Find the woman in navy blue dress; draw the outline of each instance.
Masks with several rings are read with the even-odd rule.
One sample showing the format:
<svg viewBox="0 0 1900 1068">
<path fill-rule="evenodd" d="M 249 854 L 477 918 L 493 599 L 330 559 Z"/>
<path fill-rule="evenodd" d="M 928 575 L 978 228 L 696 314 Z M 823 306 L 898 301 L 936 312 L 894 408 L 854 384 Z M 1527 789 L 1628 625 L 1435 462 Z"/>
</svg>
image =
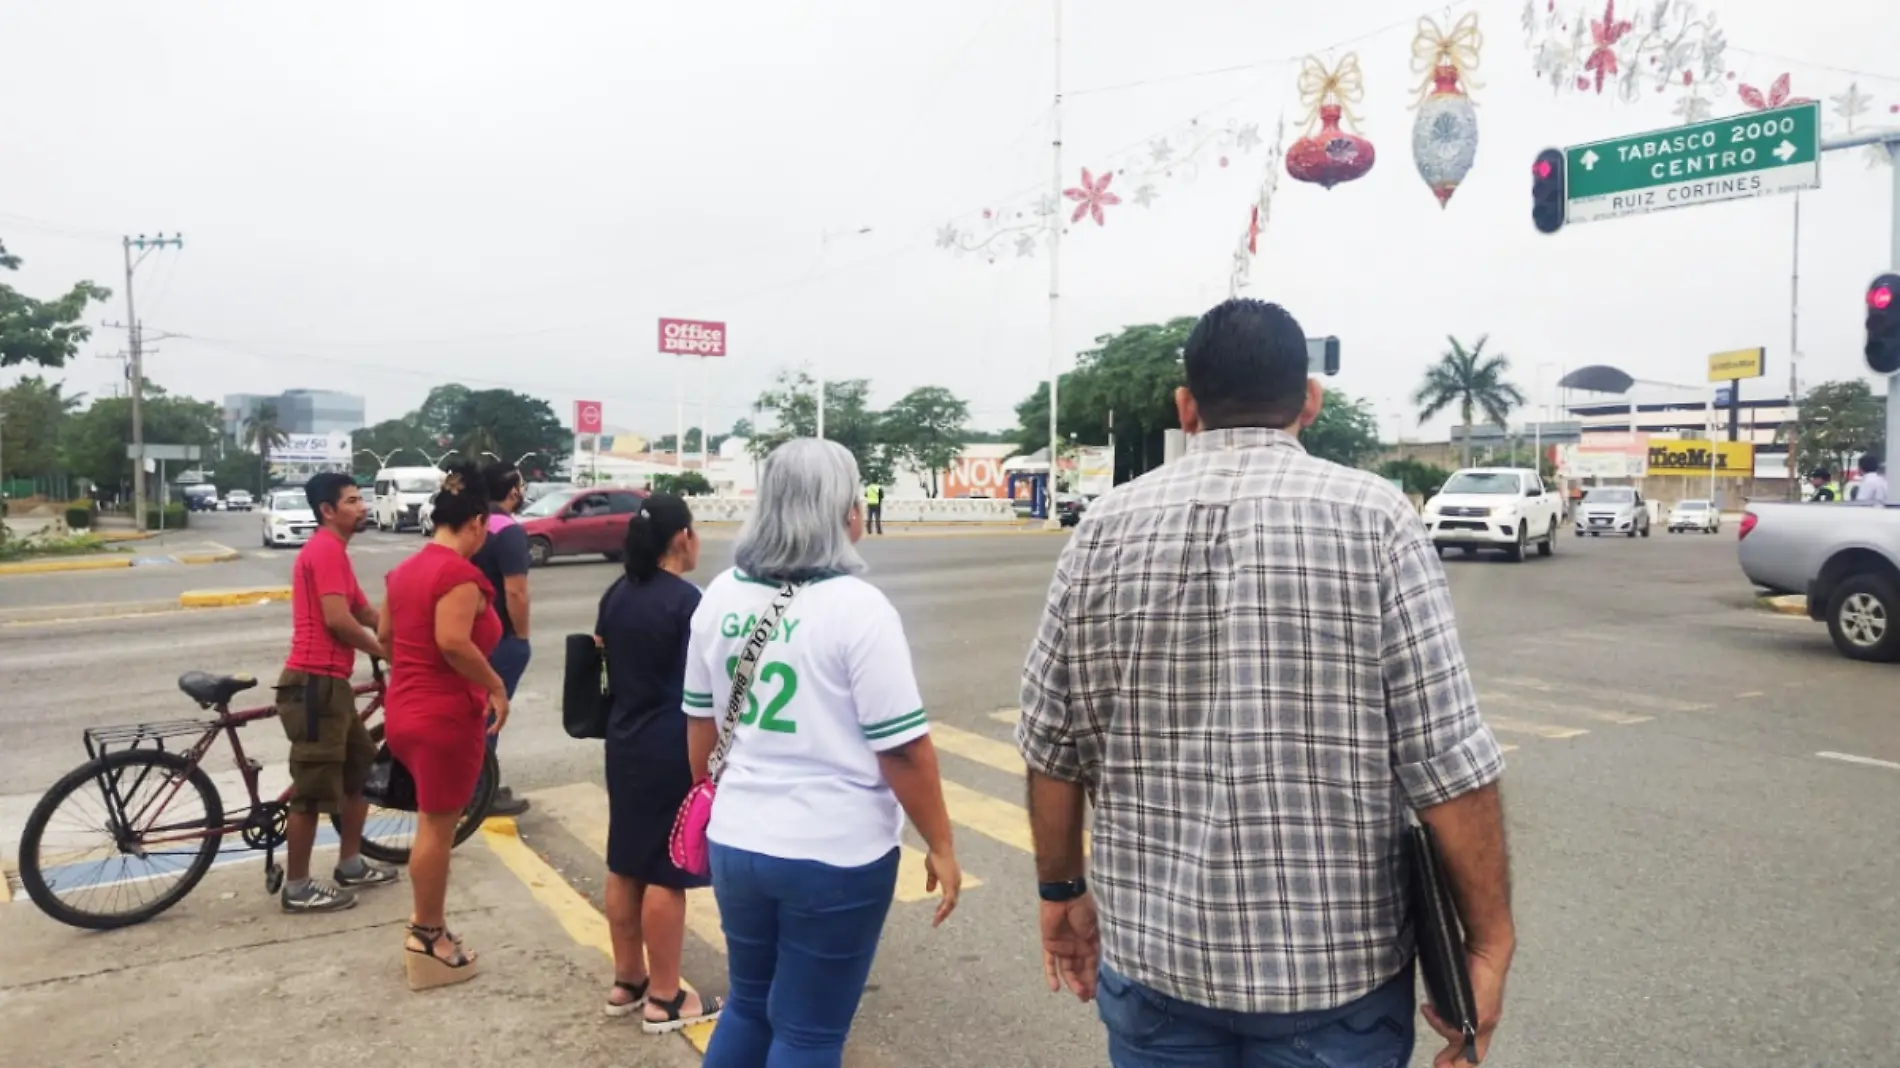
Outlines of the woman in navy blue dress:
<svg viewBox="0 0 1900 1068">
<path fill-rule="evenodd" d="M 699 544 L 687 503 L 673 495 L 651 494 L 628 524 L 624 553 L 625 575 L 611 586 L 601 601 L 595 633 L 603 649 L 612 701 L 605 742 L 606 778 L 610 807 L 605 903 L 614 948 L 615 978 L 604 1010 L 612 1017 L 642 1013 L 645 1032 L 663 1033 L 718 1016 L 720 1001 L 685 990 L 680 976 L 687 889 L 709 886 L 709 880 L 686 873 L 670 863 L 669 838 L 677 812 L 692 784 L 682 703 L 682 686 L 691 619 L 700 599 L 700 590 L 682 577 L 697 566 Z"/>
</svg>

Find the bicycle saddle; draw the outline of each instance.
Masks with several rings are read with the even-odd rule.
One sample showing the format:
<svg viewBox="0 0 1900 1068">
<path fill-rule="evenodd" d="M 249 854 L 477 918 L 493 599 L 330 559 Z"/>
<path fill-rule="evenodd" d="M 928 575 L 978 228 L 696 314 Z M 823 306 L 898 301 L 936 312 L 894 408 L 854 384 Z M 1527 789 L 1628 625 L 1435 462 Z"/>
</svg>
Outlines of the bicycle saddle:
<svg viewBox="0 0 1900 1068">
<path fill-rule="evenodd" d="M 201 671 L 191 671 L 180 675 L 178 685 L 182 691 L 207 708 L 224 705 L 236 694 L 257 686 L 257 678 L 248 674 L 219 675 Z"/>
</svg>

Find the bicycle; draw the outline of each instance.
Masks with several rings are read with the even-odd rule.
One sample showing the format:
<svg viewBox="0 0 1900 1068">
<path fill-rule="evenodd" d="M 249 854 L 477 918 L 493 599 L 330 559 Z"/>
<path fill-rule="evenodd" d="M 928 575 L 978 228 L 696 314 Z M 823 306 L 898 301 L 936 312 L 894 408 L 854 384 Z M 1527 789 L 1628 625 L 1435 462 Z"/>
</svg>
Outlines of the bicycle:
<svg viewBox="0 0 1900 1068">
<path fill-rule="evenodd" d="M 238 735 L 242 726 L 278 715 L 274 705 L 232 712 L 231 698 L 258 685 L 256 677 L 191 671 L 179 676 L 179 689 L 217 717 L 88 729 L 83 732 L 89 760 L 59 779 L 38 802 L 26 823 L 20 847 L 20 878 L 30 898 L 48 916 L 75 927 L 104 930 L 144 923 L 183 900 L 225 852 L 222 840 L 235 833 L 247 850 L 265 852 L 265 887 L 270 894 L 280 891 L 285 875 L 274 854 L 287 838 L 289 790 L 267 802 L 258 793 L 262 763 L 246 756 Z M 372 806 L 362 837 L 362 854 L 385 863 L 407 863 L 415 813 Z M 218 789 L 202 765 L 221 733 L 228 738 L 250 804 L 228 818 Z M 479 827 L 493 799 L 500 775 L 491 749 L 470 802 L 456 828 L 454 843 L 460 845 Z M 380 661 L 375 663 L 373 681 L 353 687 L 356 695 L 370 700 L 360 713 L 380 751 L 385 724 L 373 721 L 383 709 L 384 683 Z M 64 851 L 76 838 L 104 835 L 105 842 L 72 854 Z M 54 823 L 69 801 L 78 812 L 70 825 Z M 194 738 L 188 748 L 174 752 L 166 742 Z M 91 904 L 94 892 L 104 898 L 103 908 Z M 339 828 L 339 816 L 331 814 L 332 829 Z"/>
</svg>

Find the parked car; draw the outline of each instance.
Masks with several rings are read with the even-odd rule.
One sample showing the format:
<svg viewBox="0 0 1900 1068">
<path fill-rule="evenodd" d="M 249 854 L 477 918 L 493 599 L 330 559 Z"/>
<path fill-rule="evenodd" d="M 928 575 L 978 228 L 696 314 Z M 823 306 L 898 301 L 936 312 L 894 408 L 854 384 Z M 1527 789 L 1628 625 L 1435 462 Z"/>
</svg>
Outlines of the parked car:
<svg viewBox="0 0 1900 1068">
<path fill-rule="evenodd" d="M 227 509 L 231 511 L 251 511 L 254 505 L 253 495 L 249 491 L 242 489 L 234 489 L 227 492 L 224 501 Z"/>
<path fill-rule="evenodd" d="M 1684 499 L 1672 507 L 1668 520 L 1667 528 L 1670 533 L 1693 531 L 1712 534 L 1719 533 L 1721 524 L 1721 513 L 1712 501 L 1705 499 Z"/>
<path fill-rule="evenodd" d="M 1536 470 L 1512 468 L 1470 468 L 1455 472 L 1425 505 L 1422 516 L 1441 555 L 1445 549 L 1456 547 L 1471 555 L 1481 549 L 1501 549 L 1509 560 L 1522 561 L 1534 543 L 1540 556 L 1553 554 L 1560 522 L 1561 502 L 1557 494 L 1547 490 Z"/>
<path fill-rule="evenodd" d="M 1578 538 L 1587 533 L 1594 537 L 1604 534 L 1622 534 L 1630 538 L 1651 536 L 1651 523 L 1647 504 L 1640 491 L 1632 487 L 1601 486 L 1588 489 L 1575 511 L 1575 531 Z"/>
<path fill-rule="evenodd" d="M 265 549 L 305 545 L 317 529 L 317 520 L 309 506 L 307 496 L 302 487 L 272 490 L 267 496 L 261 512 L 262 542 Z"/>
<path fill-rule="evenodd" d="M 563 489 L 544 495 L 517 515 L 527 535 L 531 566 L 543 566 L 555 557 L 598 553 L 617 561 L 622 555 L 627 523 L 638 510 L 647 491 L 618 485 Z"/>
<path fill-rule="evenodd" d="M 1850 503 L 1749 503 L 1739 526 L 1739 564 L 1751 582 L 1773 594 L 1805 593 L 1809 618 L 1826 624 L 1838 652 L 1851 659 L 1888 662 L 1900 659 L 1900 507 Z"/>
</svg>

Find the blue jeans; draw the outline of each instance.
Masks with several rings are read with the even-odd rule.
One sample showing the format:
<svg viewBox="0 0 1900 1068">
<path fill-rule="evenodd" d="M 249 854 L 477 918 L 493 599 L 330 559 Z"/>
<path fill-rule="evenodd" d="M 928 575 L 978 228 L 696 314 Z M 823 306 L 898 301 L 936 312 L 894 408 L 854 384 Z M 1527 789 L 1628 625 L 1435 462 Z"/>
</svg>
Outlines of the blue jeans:
<svg viewBox="0 0 1900 1068">
<path fill-rule="evenodd" d="M 728 948 L 729 997 L 703 1062 L 704 1068 L 840 1068 L 845 1040 L 863 992 L 895 889 L 899 859 L 897 848 L 870 865 L 845 869 L 811 861 L 781 859 L 711 844 L 711 874 Z"/>
<path fill-rule="evenodd" d="M 490 665 L 501 678 L 511 701 L 531 659 L 531 646 L 527 639 L 505 635 L 498 643 L 489 658 Z M 491 751 L 495 748 L 499 734 L 488 734 L 487 739 Z"/>
<path fill-rule="evenodd" d="M 1414 1043 L 1414 970 L 1411 965 L 1367 996 L 1334 1009 L 1292 1014 L 1245 1013 L 1211 1009 L 1168 997 L 1103 967 L 1098 981 L 1098 1011 L 1108 1031 L 1109 1060 L 1113 1068 L 1403 1068 L 1409 1063 Z"/>
</svg>

